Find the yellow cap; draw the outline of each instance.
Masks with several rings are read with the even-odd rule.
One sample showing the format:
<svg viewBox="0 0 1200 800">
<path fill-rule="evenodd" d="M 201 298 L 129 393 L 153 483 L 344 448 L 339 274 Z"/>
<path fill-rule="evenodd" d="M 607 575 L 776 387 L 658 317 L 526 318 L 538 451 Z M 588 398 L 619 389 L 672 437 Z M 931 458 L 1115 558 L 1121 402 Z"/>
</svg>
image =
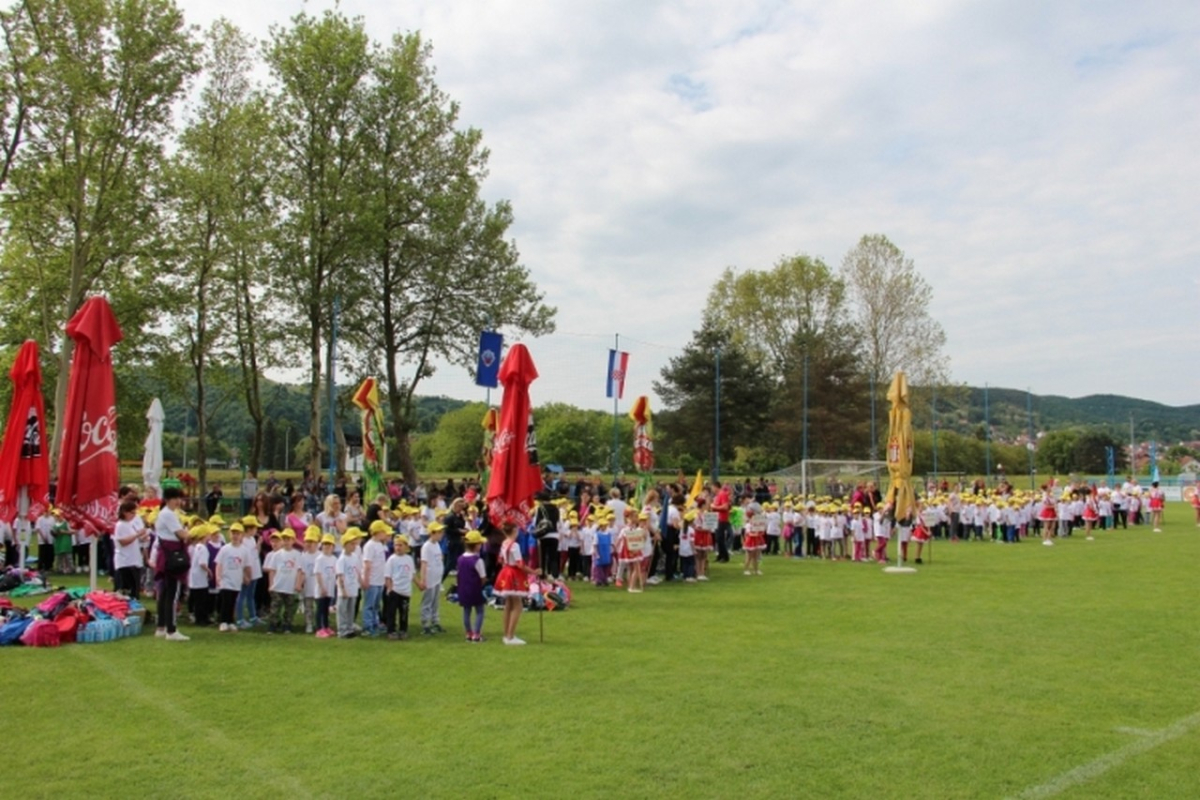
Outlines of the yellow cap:
<svg viewBox="0 0 1200 800">
<path fill-rule="evenodd" d="M 464 538 L 465 543 L 470 544 L 480 544 L 486 540 L 478 530 L 469 530 Z"/>
<path fill-rule="evenodd" d="M 252 515 L 248 515 L 241 518 L 241 523 L 245 529 L 254 528 L 256 529 L 260 527 L 260 523 L 258 521 L 256 516 Z"/>
<path fill-rule="evenodd" d="M 336 544 L 336 538 L 331 534 L 326 533 L 321 537 L 320 542 L 322 545 L 327 544 L 333 545 Z"/>
<path fill-rule="evenodd" d="M 357 541 L 362 535 L 361 529 L 352 526 L 343 533 L 341 537 L 341 543 L 345 545 L 351 542 Z"/>
<path fill-rule="evenodd" d="M 304 532 L 304 542 L 319 542 L 321 539 L 321 529 L 315 525 L 309 525 Z"/>
<path fill-rule="evenodd" d="M 443 530 L 445 526 L 441 523 L 436 521 L 431 523 L 427 526 L 427 530 L 431 533 L 437 532 Z"/>
<path fill-rule="evenodd" d="M 370 525 L 368 529 L 371 535 L 376 535 L 381 533 L 388 534 L 392 533 L 392 529 L 390 525 L 381 519 L 375 519 Z"/>
</svg>

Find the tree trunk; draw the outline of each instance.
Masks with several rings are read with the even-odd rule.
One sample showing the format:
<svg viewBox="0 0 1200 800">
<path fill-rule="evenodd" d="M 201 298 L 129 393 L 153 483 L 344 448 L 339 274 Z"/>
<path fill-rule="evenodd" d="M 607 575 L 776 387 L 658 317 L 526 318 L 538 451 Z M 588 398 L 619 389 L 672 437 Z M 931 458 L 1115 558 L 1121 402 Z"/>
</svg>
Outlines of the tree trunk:
<svg viewBox="0 0 1200 800">
<path fill-rule="evenodd" d="M 320 324 L 316 319 L 310 318 L 311 331 L 310 340 L 310 366 L 311 372 L 309 398 L 310 424 L 309 435 L 310 447 L 308 461 L 310 476 L 315 479 L 321 472 L 321 422 L 320 418 L 321 406 L 321 378 L 322 374 Z M 310 315 L 319 315 L 320 308 L 310 308 Z"/>
</svg>

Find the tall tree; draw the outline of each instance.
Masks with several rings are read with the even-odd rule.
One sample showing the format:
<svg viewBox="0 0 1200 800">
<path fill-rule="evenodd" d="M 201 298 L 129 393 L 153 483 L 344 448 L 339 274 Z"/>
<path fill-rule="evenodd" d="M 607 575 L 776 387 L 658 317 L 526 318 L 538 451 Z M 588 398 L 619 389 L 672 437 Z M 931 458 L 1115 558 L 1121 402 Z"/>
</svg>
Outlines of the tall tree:
<svg viewBox="0 0 1200 800">
<path fill-rule="evenodd" d="M 778 377 L 787 369 L 794 354 L 793 345 L 798 341 L 814 342 L 827 335 L 844 336 L 847 332 L 844 284 L 822 260 L 800 254 L 780 259 L 771 269 L 736 272 L 728 268 L 709 292 L 705 317 L 731 333 L 734 340 L 743 345 Z"/>
<path fill-rule="evenodd" d="M 764 440 L 769 416 L 767 398 L 771 395 L 772 382 L 748 348 L 737 341 L 731 333 L 706 320 L 680 355 L 671 359 L 661 372 L 662 380 L 653 382 L 655 391 L 663 401 L 666 413 L 656 415 L 656 431 L 671 442 L 670 447 L 676 452 L 685 452 L 703 463 L 716 464 L 718 455 L 723 462 L 731 460 L 736 445 L 755 445 Z M 720 389 L 719 393 L 720 449 L 718 454 L 716 439 L 718 369 Z"/>
<path fill-rule="evenodd" d="M 165 367 L 164 374 L 176 376 L 174 389 L 191 402 L 197 421 L 197 461 L 201 492 L 206 490 L 210 421 L 219 406 L 236 396 L 230 354 L 235 344 L 222 323 L 237 316 L 239 276 L 235 261 L 246 236 L 243 221 L 262 201 L 259 194 L 245 188 L 272 165 L 262 155 L 263 142 L 267 142 L 263 101 L 252 92 L 249 75 L 254 66 L 253 43 L 228 21 L 219 19 L 206 34 L 204 64 L 205 80 L 196 110 L 180 134 L 179 149 L 169 163 L 167 200 L 172 211 L 169 237 L 175 257 L 177 296 L 183 300 L 174 321 L 182 353 L 174 361 L 178 368 Z M 249 464 L 256 470 L 259 445 L 252 448 Z M 210 389 L 216 388 L 216 404 L 210 403 Z M 265 244 L 255 235 L 255 247 Z M 262 226 L 254 234 L 266 232 Z"/>
<path fill-rule="evenodd" d="M 355 315 L 346 319 L 346 334 L 382 363 L 394 440 L 405 480 L 414 481 L 417 475 L 409 449 L 409 434 L 415 424 L 413 398 L 420 381 L 432 374 L 434 359 L 473 368 L 479 331 L 489 325 L 537 335 L 552 332 L 554 309 L 545 305 L 507 234 L 512 222 L 512 208 L 504 201 L 491 206 L 479 196 L 488 156 L 478 129 L 458 129 L 458 107 L 435 83 L 429 47 L 417 34 L 399 35 L 374 60 L 371 85 L 364 95 L 361 175 L 363 251 L 360 276 L 367 284 Z"/>
<path fill-rule="evenodd" d="M 48 337 L 58 336 L 52 455 L 57 456 L 72 344 L 63 327 L 91 292 L 103 290 L 110 296 L 132 345 L 153 316 L 158 287 L 140 277 L 154 263 L 158 217 L 153 190 L 163 158 L 163 145 L 171 131 L 173 107 L 197 68 L 197 48 L 173 0 L 26 0 L 15 5 L 4 17 L 8 79 L 6 91 L 22 111 L 23 144 L 13 157 L 6 186 L 5 288 L 21 301 L 11 313 L 39 313 L 47 347 L 55 345 Z"/>
<path fill-rule="evenodd" d="M 331 364 L 334 354 L 331 334 L 335 305 L 354 306 L 357 281 L 352 265 L 359 264 L 360 239 L 356 227 L 356 209 L 366 189 L 357 179 L 360 166 L 362 96 L 371 65 L 370 43 L 360 18 L 350 19 L 339 11 L 327 10 L 319 18 L 302 13 L 293 18 L 290 27 L 273 27 L 265 58 L 277 85 L 273 105 L 274 129 L 286 153 L 277 175 L 276 192 L 286 200 L 286 214 L 280 225 L 280 271 L 292 287 L 299 334 L 305 340 L 309 363 L 309 428 L 308 467 L 313 474 L 320 472 L 323 357 Z"/>
<path fill-rule="evenodd" d="M 863 338 L 867 371 L 879 386 L 898 370 L 905 370 L 911 385 L 928 386 L 946 383 L 948 364 L 944 350 L 946 336 L 939 323 L 930 316 L 929 305 L 933 290 L 916 269 L 914 262 L 883 234 L 864 236 L 846 255 L 842 264 L 841 276 L 847 288 L 855 320 Z"/>
</svg>

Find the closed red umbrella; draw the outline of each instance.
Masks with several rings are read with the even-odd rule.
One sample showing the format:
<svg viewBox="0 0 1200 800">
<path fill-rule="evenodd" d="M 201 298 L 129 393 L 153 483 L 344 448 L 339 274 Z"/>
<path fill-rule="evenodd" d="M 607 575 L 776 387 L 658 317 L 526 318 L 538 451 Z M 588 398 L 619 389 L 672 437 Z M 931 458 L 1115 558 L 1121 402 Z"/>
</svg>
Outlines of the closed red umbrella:
<svg viewBox="0 0 1200 800">
<path fill-rule="evenodd" d="M 10 373 L 14 386 L 14 391 L 3 441 L 0 445 L 0 519 L 12 524 L 20 514 L 25 521 L 32 521 L 42 514 L 48 502 L 49 470 L 45 442 L 45 416 L 38 344 L 31 339 L 22 344 Z"/>
<path fill-rule="evenodd" d="M 111 347 L 122 339 L 123 335 L 106 299 L 101 296 L 87 299 L 68 324 L 66 330 L 75 343 L 64 416 L 60 423 L 63 433 L 58 466 L 58 479 L 55 501 L 66 519 L 76 528 L 93 535 L 112 530 L 117 514 L 117 493 L 119 486 L 114 378 L 111 359 Z"/>
<path fill-rule="evenodd" d="M 486 494 L 490 518 L 497 526 L 506 521 L 527 525 L 532 513 L 534 496 L 542 487 L 537 451 L 536 438 L 529 395 L 529 386 L 539 375 L 526 347 L 516 343 L 509 349 L 497 376 L 504 387 L 500 410 L 500 418 L 493 445 L 490 477 Z"/>
</svg>

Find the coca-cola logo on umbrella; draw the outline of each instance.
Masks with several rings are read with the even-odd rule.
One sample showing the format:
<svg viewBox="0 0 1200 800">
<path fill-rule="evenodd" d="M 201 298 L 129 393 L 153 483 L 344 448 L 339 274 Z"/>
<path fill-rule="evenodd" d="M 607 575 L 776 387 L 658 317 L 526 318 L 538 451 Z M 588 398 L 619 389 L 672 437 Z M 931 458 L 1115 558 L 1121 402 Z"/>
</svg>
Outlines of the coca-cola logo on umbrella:
<svg viewBox="0 0 1200 800">
<path fill-rule="evenodd" d="M 21 454 L 21 459 L 33 459 L 42 457 L 42 445 L 40 432 L 39 419 L 35 408 L 30 407 L 28 413 L 22 445 Z"/>
<path fill-rule="evenodd" d="M 85 464 L 94 459 L 108 453 L 115 456 L 117 452 L 117 432 L 115 422 L 115 406 L 110 406 L 105 415 L 95 420 L 90 419 L 86 410 L 83 415 L 79 451 L 79 465 Z"/>
</svg>

